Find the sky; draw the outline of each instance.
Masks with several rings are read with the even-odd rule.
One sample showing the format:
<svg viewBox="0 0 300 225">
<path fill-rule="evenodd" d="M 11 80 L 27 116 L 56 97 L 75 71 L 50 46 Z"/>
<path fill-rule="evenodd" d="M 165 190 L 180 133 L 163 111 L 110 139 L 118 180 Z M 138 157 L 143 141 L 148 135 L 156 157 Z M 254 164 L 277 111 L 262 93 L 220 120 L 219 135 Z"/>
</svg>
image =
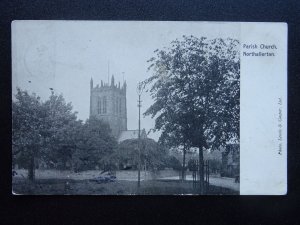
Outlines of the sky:
<svg viewBox="0 0 300 225">
<path fill-rule="evenodd" d="M 182 35 L 211 38 L 234 38 L 239 39 L 240 33 L 240 23 L 210 22 L 174 22 L 166 21 L 162 22 L 130 21 L 13 21 L 12 26 L 12 95 L 16 94 L 16 87 L 35 93 L 44 101 L 52 94 L 49 88 L 53 88 L 56 94 L 62 94 L 67 102 L 72 102 L 74 110 L 78 112 L 78 118 L 85 121 L 89 116 L 90 81 L 93 77 L 94 87 L 102 81 L 107 82 L 109 77 L 114 75 L 116 83 L 126 80 L 127 86 L 127 126 L 129 130 L 138 128 L 138 119 L 137 94 L 136 89 L 138 82 L 146 79 L 151 76 L 151 71 L 146 71 L 149 65 L 148 60 L 155 55 L 154 50 L 170 46 L 171 40 L 182 39 Z M 142 114 L 153 102 L 149 93 L 145 91 L 141 95 L 142 103 Z M 150 117 L 142 117 L 141 126 L 147 131 L 154 127 L 155 121 Z M 150 133 L 148 137 L 158 140 L 160 132 Z"/>
</svg>

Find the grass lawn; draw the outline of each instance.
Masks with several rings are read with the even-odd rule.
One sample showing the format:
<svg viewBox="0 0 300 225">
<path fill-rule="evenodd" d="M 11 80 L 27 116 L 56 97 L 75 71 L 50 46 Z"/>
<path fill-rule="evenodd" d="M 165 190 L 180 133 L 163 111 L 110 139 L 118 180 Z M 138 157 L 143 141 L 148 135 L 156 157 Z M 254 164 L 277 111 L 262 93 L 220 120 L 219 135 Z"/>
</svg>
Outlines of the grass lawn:
<svg viewBox="0 0 300 225">
<path fill-rule="evenodd" d="M 197 188 L 193 188 L 192 181 L 188 181 L 162 180 L 149 180 L 141 181 L 141 187 L 137 189 L 137 182 L 133 181 L 117 180 L 113 182 L 105 183 L 97 183 L 92 181 L 86 180 L 60 179 L 37 179 L 34 184 L 23 178 L 14 178 L 12 186 L 15 194 L 45 195 L 61 195 L 65 194 L 76 195 L 168 195 L 191 194 L 197 194 L 199 193 Z M 239 192 L 228 189 L 210 185 L 208 195 L 238 195 Z"/>
</svg>

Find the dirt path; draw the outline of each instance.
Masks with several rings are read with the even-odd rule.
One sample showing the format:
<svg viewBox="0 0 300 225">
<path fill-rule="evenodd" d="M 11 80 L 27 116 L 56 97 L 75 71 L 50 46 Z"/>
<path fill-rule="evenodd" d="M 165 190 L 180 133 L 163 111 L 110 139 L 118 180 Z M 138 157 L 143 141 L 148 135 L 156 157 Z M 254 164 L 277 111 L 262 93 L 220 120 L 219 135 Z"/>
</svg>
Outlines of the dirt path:
<svg viewBox="0 0 300 225">
<path fill-rule="evenodd" d="M 232 189 L 232 190 L 239 191 L 239 183 L 235 183 L 234 180 L 234 178 L 220 177 L 210 177 L 209 180 L 210 184 L 215 186 Z M 170 177 L 166 177 L 160 179 L 171 180 L 177 180 L 180 178 L 177 176 L 172 176 Z M 186 178 L 186 180 L 192 180 L 192 176 L 191 175 L 187 175 Z"/>
</svg>

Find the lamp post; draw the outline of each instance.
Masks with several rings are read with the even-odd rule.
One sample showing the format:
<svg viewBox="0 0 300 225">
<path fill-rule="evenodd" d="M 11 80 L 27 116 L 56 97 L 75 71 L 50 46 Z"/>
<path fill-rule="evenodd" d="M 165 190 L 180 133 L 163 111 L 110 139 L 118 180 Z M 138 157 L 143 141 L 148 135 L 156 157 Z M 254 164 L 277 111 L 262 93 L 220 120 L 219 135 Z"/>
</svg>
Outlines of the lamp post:
<svg viewBox="0 0 300 225">
<path fill-rule="evenodd" d="M 140 178 L 141 162 L 141 131 L 140 124 L 141 126 L 140 116 L 141 100 L 141 95 L 143 91 L 143 86 L 141 82 L 139 82 L 137 87 L 138 101 L 139 114 L 138 127 L 138 187 L 140 187 Z"/>
</svg>

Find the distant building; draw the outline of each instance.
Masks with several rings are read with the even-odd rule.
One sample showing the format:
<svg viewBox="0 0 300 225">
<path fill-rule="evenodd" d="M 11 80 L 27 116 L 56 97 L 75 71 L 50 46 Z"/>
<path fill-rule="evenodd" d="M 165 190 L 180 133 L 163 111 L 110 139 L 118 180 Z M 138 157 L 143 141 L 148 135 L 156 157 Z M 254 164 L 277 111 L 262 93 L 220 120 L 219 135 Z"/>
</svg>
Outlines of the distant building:
<svg viewBox="0 0 300 225">
<path fill-rule="evenodd" d="M 100 87 L 98 83 L 94 88 L 92 77 L 90 83 L 90 116 L 94 116 L 99 119 L 103 120 L 104 122 L 108 123 L 112 131 L 112 133 L 119 142 L 123 141 L 127 139 L 134 139 L 138 138 L 138 130 L 127 130 L 127 107 L 126 92 L 127 86 L 126 81 L 121 85 L 119 81 L 117 86 L 115 83 L 114 76 L 111 77 L 111 84 L 105 83 L 101 80 Z M 145 130 L 141 130 L 141 137 L 146 137 L 146 133 Z"/>
</svg>

